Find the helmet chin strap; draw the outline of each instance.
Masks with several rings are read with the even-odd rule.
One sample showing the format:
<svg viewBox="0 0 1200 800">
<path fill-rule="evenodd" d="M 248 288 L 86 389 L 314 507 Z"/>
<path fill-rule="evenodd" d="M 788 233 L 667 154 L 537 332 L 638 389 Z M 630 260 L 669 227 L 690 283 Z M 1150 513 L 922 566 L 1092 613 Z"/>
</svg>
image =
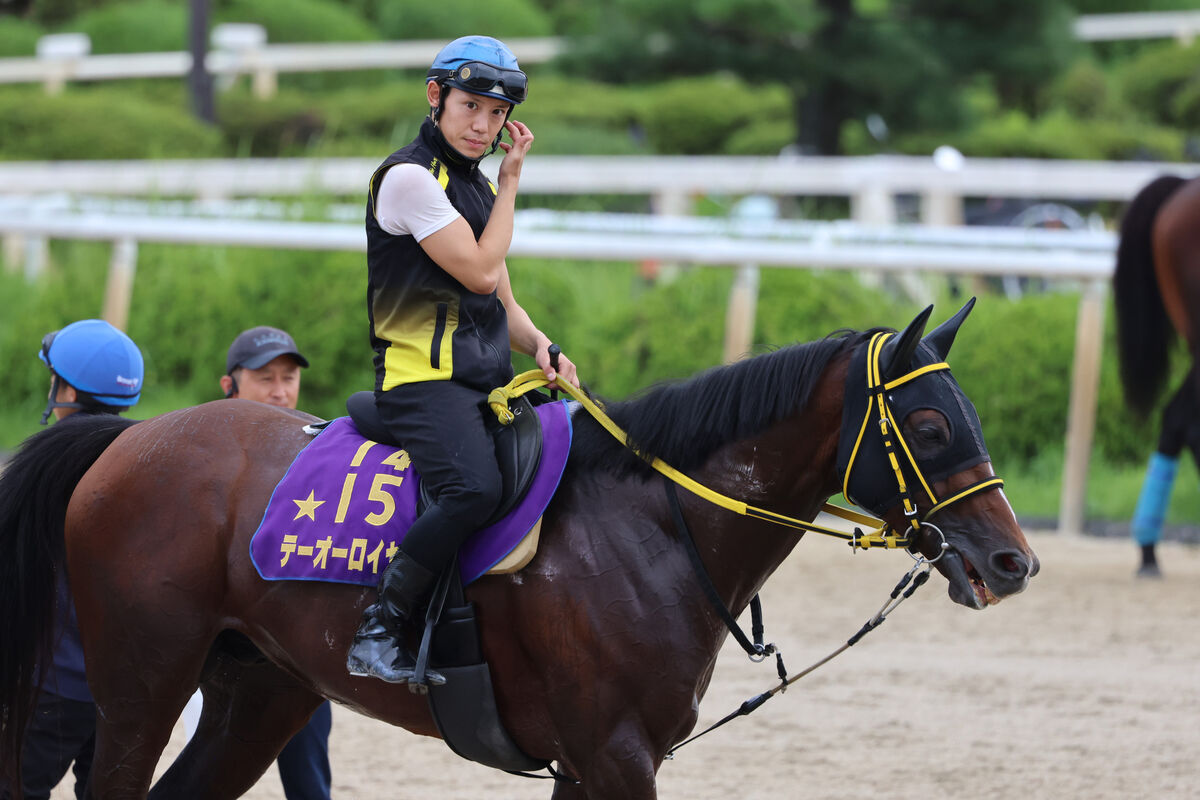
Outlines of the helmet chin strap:
<svg viewBox="0 0 1200 800">
<path fill-rule="evenodd" d="M 52 378 L 52 382 L 48 401 L 40 421 L 40 425 L 46 425 L 54 409 L 59 408 L 69 408 L 79 410 L 83 409 L 84 405 L 78 402 L 70 403 L 61 403 L 56 401 L 57 394 L 60 386 L 60 377 L 55 373 Z"/>
</svg>

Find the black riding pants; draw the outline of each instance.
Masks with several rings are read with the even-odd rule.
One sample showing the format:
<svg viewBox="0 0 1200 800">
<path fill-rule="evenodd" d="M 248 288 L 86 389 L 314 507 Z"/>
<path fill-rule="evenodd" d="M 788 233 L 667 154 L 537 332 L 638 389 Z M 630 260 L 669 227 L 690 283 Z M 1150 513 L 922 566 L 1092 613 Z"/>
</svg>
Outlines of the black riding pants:
<svg viewBox="0 0 1200 800">
<path fill-rule="evenodd" d="M 439 573 L 447 565 L 465 539 L 484 525 L 501 501 L 502 483 L 492 438 L 485 423 L 486 394 L 450 381 L 431 381 L 404 385 L 376 395 L 376 404 L 384 423 L 408 453 L 413 465 L 436 502 L 415 521 L 399 548 L 431 572 Z"/>
<path fill-rule="evenodd" d="M 96 706 L 90 702 L 67 699 L 43 690 L 38 697 L 34 714 L 27 728 L 22 748 L 22 772 L 21 779 L 24 797 L 28 800 L 47 800 L 55 787 L 72 767 L 75 779 L 74 796 L 83 800 L 92 764 L 96 718 Z M 0 799 L 10 800 L 14 795 L 0 778 Z"/>
</svg>

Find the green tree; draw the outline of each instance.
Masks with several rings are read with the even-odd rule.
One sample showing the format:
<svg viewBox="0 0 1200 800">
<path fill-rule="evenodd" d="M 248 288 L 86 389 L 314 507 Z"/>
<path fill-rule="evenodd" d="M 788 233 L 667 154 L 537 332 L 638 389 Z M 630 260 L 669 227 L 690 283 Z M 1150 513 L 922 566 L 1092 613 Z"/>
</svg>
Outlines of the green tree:
<svg viewBox="0 0 1200 800">
<path fill-rule="evenodd" d="M 772 83 L 786 86 L 792 97 L 799 142 L 809 151 L 837 153 L 844 122 L 876 113 L 897 129 L 949 128 L 965 119 L 962 89 L 989 75 L 1002 101 L 1028 110 L 1037 99 L 1037 89 L 1067 64 L 1071 53 L 1070 9 L 1063 0 L 1015 3 L 1011 0 L 891 0 L 658 0 L 602 0 L 591 5 L 591 19 L 573 24 L 575 40 L 564 66 L 602 80 L 627 83 L 727 71 L 755 84 Z"/>
</svg>

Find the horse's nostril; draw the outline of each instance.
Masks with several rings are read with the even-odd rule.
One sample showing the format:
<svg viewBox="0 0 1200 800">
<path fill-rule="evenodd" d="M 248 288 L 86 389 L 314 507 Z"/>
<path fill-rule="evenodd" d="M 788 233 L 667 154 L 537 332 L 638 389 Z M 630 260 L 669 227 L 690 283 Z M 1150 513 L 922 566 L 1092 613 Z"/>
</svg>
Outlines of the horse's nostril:
<svg viewBox="0 0 1200 800">
<path fill-rule="evenodd" d="M 1030 565 L 1025 555 L 1018 550 L 1003 550 L 993 553 L 989 558 L 989 564 L 995 572 L 1007 577 L 1022 578 L 1030 576 Z"/>
</svg>

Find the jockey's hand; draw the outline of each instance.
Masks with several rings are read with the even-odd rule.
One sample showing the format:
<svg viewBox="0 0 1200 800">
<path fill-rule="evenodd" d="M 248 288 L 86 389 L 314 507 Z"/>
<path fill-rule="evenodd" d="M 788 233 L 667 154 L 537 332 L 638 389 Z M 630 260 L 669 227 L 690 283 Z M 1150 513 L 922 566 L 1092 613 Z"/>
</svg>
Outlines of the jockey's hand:
<svg viewBox="0 0 1200 800">
<path fill-rule="evenodd" d="M 511 143 L 500 141 L 499 146 L 505 153 L 498 174 L 498 181 L 519 180 L 523 161 L 534 140 L 534 136 L 527 126 L 517 120 L 508 120 L 504 126 L 512 141 Z"/>
<path fill-rule="evenodd" d="M 568 382 L 578 389 L 579 385 L 576 367 L 564 352 L 559 357 L 558 370 L 557 374 L 551 366 L 548 350 L 549 342 L 545 346 L 538 349 L 535 358 L 536 363 L 550 381 L 549 388 L 554 389 L 560 389 L 560 381 Z"/>
</svg>

